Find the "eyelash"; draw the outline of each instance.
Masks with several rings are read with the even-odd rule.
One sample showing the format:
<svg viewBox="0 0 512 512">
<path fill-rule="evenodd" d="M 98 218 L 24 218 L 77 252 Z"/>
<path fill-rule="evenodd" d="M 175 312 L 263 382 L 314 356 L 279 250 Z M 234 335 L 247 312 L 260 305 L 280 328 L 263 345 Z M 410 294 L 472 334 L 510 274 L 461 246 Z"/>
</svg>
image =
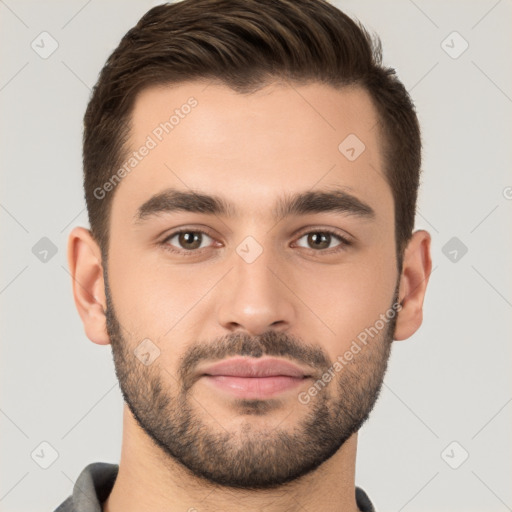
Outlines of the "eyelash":
<svg viewBox="0 0 512 512">
<path fill-rule="evenodd" d="M 352 242 L 335 231 L 327 229 L 320 229 L 318 230 L 311 230 L 303 233 L 296 239 L 299 240 L 310 233 L 321 234 L 328 234 L 339 240 L 340 244 L 334 248 L 317 250 L 309 248 L 306 249 L 315 253 L 333 254 L 339 252 L 352 245 Z M 184 250 L 186 249 L 180 250 L 173 247 L 167 242 L 177 235 L 184 233 L 192 233 L 196 234 L 199 233 L 207 236 L 213 239 L 213 237 L 206 232 L 201 230 L 186 229 L 182 229 L 172 233 L 166 237 L 163 241 L 159 243 L 163 248 L 165 250 L 177 255 L 191 256 L 195 255 L 209 247 L 205 247 L 200 249 Z"/>
</svg>

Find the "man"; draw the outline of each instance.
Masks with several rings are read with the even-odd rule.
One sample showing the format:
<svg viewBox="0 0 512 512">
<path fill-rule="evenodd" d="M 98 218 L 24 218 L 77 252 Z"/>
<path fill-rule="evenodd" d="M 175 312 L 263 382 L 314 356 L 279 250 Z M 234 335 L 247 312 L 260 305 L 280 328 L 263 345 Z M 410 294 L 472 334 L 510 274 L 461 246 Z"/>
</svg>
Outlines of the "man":
<svg viewBox="0 0 512 512">
<path fill-rule="evenodd" d="M 89 339 L 98 345 L 111 344 L 116 372 L 125 402 L 121 464 L 90 463 L 78 477 L 72 495 L 56 510 L 83 512 L 179 511 L 375 511 L 367 493 L 355 485 L 357 433 L 377 401 L 393 341 L 409 338 L 422 323 L 422 305 L 431 268 L 429 233 L 413 230 L 421 157 L 420 129 L 411 99 L 391 69 L 381 67 L 379 42 L 344 14 L 323 0 L 187 0 L 151 9 L 123 39 L 103 68 L 84 117 L 84 184 L 91 229 L 76 227 L 69 237 L 68 256 L 76 305 Z"/>
</svg>

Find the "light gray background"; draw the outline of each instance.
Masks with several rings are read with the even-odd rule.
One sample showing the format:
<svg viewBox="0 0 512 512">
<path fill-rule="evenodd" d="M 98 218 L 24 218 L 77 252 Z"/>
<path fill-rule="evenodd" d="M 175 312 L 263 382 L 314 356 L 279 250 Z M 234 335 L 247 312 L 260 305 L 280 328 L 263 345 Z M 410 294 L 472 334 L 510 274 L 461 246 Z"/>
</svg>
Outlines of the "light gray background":
<svg viewBox="0 0 512 512">
<path fill-rule="evenodd" d="M 433 272 L 427 293 L 422 327 L 411 339 L 395 343 L 383 391 L 371 418 L 360 433 L 356 481 L 369 495 L 379 511 L 512 511 L 511 425 L 512 201 L 512 75 L 510 63 L 512 4 L 510 0 L 451 1 L 401 0 L 384 2 L 352 0 L 335 3 L 382 36 L 386 63 L 396 68 L 417 106 L 424 139 L 424 172 L 416 227 L 427 229 L 432 235 Z M 1 321 L 0 482 L 0 511 L 52 510 L 71 493 L 74 481 L 86 464 L 96 461 L 118 462 L 120 457 L 122 400 L 112 362 L 110 346 L 100 347 L 87 340 L 72 299 L 66 256 L 67 235 L 74 225 L 88 226 L 81 183 L 81 141 L 82 119 L 90 91 L 105 60 L 127 30 L 157 1 L 39 1 L 0 0 L 0 135 L 2 183 L 0 201 L 2 260 L 0 280 Z M 51 56 L 43 60 L 30 46 L 43 30 L 49 32 L 60 46 Z M 42 469 L 30 456 L 49 443 L 60 455 L 48 469 Z M 48 237 L 58 249 L 56 255 L 42 263 L 31 250 L 42 237 Z M 468 250 L 454 262 L 453 246 L 442 249 L 455 236 Z M 457 59 L 446 54 L 460 50 L 464 42 L 452 34 L 456 30 L 470 45 Z M 457 469 L 448 466 L 460 463 L 466 450 L 470 457 Z"/>
</svg>

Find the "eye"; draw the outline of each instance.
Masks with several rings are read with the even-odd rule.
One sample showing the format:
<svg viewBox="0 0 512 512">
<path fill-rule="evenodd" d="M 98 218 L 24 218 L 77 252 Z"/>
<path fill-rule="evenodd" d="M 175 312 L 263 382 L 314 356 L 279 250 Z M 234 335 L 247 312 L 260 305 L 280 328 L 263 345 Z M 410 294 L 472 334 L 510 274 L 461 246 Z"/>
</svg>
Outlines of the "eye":
<svg viewBox="0 0 512 512">
<path fill-rule="evenodd" d="M 306 238 L 306 245 L 297 244 L 301 247 L 310 248 L 317 250 L 337 249 L 338 248 L 351 245 L 349 240 L 335 232 L 327 230 L 319 230 L 317 231 L 311 231 L 302 235 L 299 239 L 299 241 Z M 339 243 L 333 247 L 330 243 L 338 239 Z"/>
<path fill-rule="evenodd" d="M 182 230 L 172 234 L 163 241 L 162 244 L 172 251 L 181 252 L 188 252 L 193 251 L 207 247 L 209 243 L 204 244 L 202 243 L 214 240 L 205 233 L 201 231 L 187 230 Z M 170 242 L 174 239 L 176 239 L 177 248 Z"/>
<path fill-rule="evenodd" d="M 171 234 L 160 243 L 164 249 L 173 253 L 187 256 L 196 254 L 203 249 L 210 247 L 215 240 L 205 232 L 200 230 L 186 229 L 182 229 Z M 328 230 L 316 230 L 304 233 L 295 244 L 300 247 L 311 250 L 318 253 L 326 252 L 327 254 L 338 252 L 351 245 L 351 241 L 336 232 Z M 299 243 L 304 238 L 306 245 Z M 334 241 L 338 241 L 337 245 L 331 246 Z"/>
</svg>

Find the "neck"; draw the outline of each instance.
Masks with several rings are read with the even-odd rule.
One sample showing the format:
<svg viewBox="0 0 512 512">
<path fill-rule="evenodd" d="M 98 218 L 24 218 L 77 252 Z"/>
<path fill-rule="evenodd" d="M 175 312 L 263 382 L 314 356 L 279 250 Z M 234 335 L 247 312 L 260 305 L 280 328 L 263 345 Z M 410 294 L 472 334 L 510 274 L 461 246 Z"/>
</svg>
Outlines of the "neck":
<svg viewBox="0 0 512 512">
<path fill-rule="evenodd" d="M 146 434 L 138 425 L 125 404 L 124 412 L 122 449 L 118 475 L 110 495 L 103 505 L 103 512 L 134 512 L 142 509 L 148 512 L 164 510 L 171 512 L 180 510 L 192 512 L 212 512 L 220 510 L 228 512 L 243 510 L 249 512 L 264 510 L 270 512 L 291 512 L 309 510 L 321 510 L 325 512 L 358 512 L 355 497 L 355 467 L 357 444 L 357 434 L 353 435 L 335 454 L 314 471 L 297 480 L 272 490 L 248 490 L 227 488 L 199 479 L 174 460 L 168 457 Z"/>
</svg>

